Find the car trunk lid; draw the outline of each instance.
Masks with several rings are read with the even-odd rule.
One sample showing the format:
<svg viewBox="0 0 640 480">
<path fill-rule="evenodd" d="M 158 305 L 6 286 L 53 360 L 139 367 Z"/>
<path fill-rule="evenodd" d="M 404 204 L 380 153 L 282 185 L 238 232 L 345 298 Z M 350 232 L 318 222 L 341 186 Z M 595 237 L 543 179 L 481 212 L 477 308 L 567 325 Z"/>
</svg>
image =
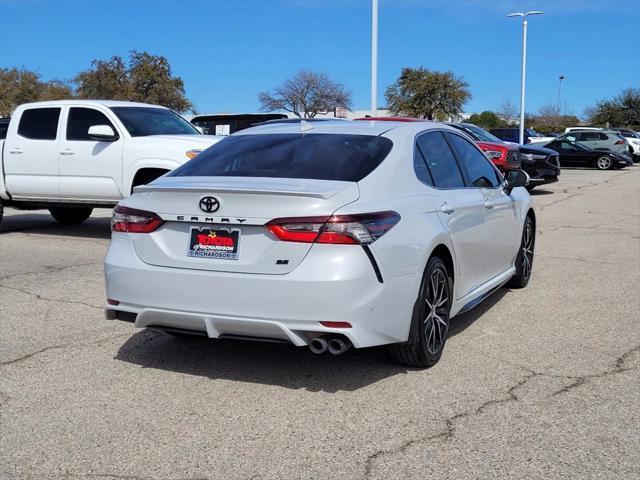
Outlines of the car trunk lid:
<svg viewBox="0 0 640 480">
<path fill-rule="evenodd" d="M 129 234 L 135 250 L 141 260 L 152 265 L 212 271 L 260 274 L 285 274 L 293 270 L 304 258 L 313 244 L 280 241 L 264 224 L 276 218 L 310 216 L 329 216 L 342 207 L 357 200 L 359 196 L 358 183 L 343 181 L 270 178 L 221 177 L 165 177 L 145 186 L 136 187 L 135 194 L 124 205 L 157 213 L 165 222 L 160 228 L 150 234 Z M 211 249 L 211 253 L 195 253 L 199 249 Z"/>
</svg>

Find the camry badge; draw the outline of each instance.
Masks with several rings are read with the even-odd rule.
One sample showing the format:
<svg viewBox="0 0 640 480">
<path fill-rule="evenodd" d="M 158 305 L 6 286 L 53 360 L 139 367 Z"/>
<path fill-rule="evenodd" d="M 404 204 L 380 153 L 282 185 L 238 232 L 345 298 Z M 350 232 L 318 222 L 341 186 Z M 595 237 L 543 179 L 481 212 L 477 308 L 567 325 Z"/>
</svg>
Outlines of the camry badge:
<svg viewBox="0 0 640 480">
<path fill-rule="evenodd" d="M 217 212 L 220 207 L 220 202 L 214 197 L 208 196 L 202 198 L 199 203 L 200 209 L 205 212 L 210 213 Z"/>
</svg>

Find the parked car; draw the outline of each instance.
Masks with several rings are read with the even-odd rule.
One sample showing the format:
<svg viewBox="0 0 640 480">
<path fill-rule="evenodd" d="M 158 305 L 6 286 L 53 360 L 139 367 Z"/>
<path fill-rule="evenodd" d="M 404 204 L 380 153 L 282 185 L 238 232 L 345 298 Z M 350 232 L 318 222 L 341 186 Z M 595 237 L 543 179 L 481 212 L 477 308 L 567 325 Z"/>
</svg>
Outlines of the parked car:
<svg viewBox="0 0 640 480">
<path fill-rule="evenodd" d="M 219 137 L 203 136 L 191 124 L 169 109 L 154 105 L 117 101 L 77 100 L 66 100 L 25 104 L 18 107 L 8 126 L 7 138 L 0 145 L 0 220 L 4 205 L 19 208 L 48 208 L 55 220 L 66 224 L 81 223 L 89 217 L 93 208 L 111 207 L 131 193 L 133 187 L 147 183 L 189 160 L 199 152 L 220 140 Z"/>
<path fill-rule="evenodd" d="M 563 133 L 568 133 L 573 131 L 586 130 L 597 131 L 604 130 L 600 127 L 579 126 L 575 126 L 573 127 L 569 127 L 565 128 L 565 132 Z"/>
<path fill-rule="evenodd" d="M 517 145 L 503 142 L 485 130 L 475 125 L 467 123 L 447 123 L 453 127 L 462 130 L 474 139 L 478 145 L 500 169 L 503 154 L 501 150 L 508 149 L 509 154 L 505 156 L 511 156 L 512 150 L 516 150 L 517 159 L 508 163 L 508 169 L 516 165 L 527 173 L 530 178 L 527 188 L 530 191 L 537 186 L 557 182 L 560 174 L 560 165 L 557 152 L 546 148 L 532 145 Z"/>
<path fill-rule="evenodd" d="M 500 139 L 504 141 L 519 144 L 519 128 L 499 128 L 497 129 L 490 129 L 489 132 Z M 552 138 L 543 136 L 532 129 L 525 128 L 524 133 L 524 144 L 528 144 L 533 142 L 538 139 L 541 141 L 551 140 Z"/>
<path fill-rule="evenodd" d="M 190 120 L 192 124 L 201 129 L 204 134 L 211 135 L 229 135 L 241 130 L 248 128 L 269 120 L 275 120 L 286 119 L 288 115 L 282 114 L 256 113 L 247 113 L 245 114 L 202 114 L 193 116 Z"/>
<path fill-rule="evenodd" d="M 628 157 L 610 151 L 602 150 L 595 150 L 581 143 L 578 143 L 567 138 L 559 138 L 545 146 L 558 152 L 561 166 L 589 166 L 604 170 L 616 168 L 623 168 L 628 165 Z"/>
<path fill-rule="evenodd" d="M 599 150 L 607 150 L 628 157 L 627 160 L 631 160 L 629 153 L 629 147 L 627 141 L 617 132 L 606 130 L 594 131 L 596 130 L 578 131 L 574 130 L 558 137 L 559 141 L 565 139 L 580 143 L 592 149 Z"/>
<path fill-rule="evenodd" d="M 0 118 L 0 140 L 6 139 L 6 135 L 8 127 L 10 120 L 9 118 Z"/>
<path fill-rule="evenodd" d="M 106 316 L 181 336 L 193 334 L 217 338 L 243 338 L 285 342 L 298 346 L 309 346 L 314 353 L 343 353 L 346 349 L 388 344 L 393 358 L 407 365 L 425 367 L 433 365 L 441 358 L 451 317 L 476 305 L 503 284 L 524 288 L 530 279 L 535 243 L 535 217 L 530 196 L 524 188 L 527 176 L 521 170 L 508 171 L 506 180 L 472 141 L 452 128 L 435 122 L 335 122 L 257 126 L 234 134 L 167 175 L 139 188 L 114 209 L 112 239 L 105 260 L 107 301 Z"/>
<path fill-rule="evenodd" d="M 625 138 L 629 146 L 629 152 L 632 157 L 633 162 L 636 163 L 640 162 L 640 134 L 632 130 L 623 128 L 613 129 L 611 130 L 616 131 Z"/>
<path fill-rule="evenodd" d="M 521 164 L 518 146 L 504 142 L 481 128 L 469 123 L 459 123 L 447 122 L 447 125 L 464 132 L 471 137 L 485 154 L 503 174 L 506 170 L 517 169 L 521 169 Z"/>
</svg>

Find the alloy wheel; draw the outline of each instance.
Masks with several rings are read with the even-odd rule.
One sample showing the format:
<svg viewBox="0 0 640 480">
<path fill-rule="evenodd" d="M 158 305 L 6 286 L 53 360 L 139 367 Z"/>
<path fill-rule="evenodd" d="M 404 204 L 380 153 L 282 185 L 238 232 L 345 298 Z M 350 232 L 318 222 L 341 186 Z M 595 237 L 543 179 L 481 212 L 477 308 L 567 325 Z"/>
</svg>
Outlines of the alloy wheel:
<svg viewBox="0 0 640 480">
<path fill-rule="evenodd" d="M 531 273 L 532 268 L 533 256 L 533 230 L 531 222 L 526 222 L 525 228 L 523 236 L 522 249 L 522 272 L 524 278 L 528 279 Z"/>
<path fill-rule="evenodd" d="M 598 168 L 602 170 L 605 170 L 610 168 L 612 164 L 612 162 L 611 158 L 605 155 L 598 158 L 597 163 Z"/>
<path fill-rule="evenodd" d="M 438 353 L 445 342 L 448 330 L 449 287 L 446 273 L 440 268 L 436 268 L 431 274 L 426 287 L 425 298 L 425 311 L 426 317 L 424 321 L 425 336 L 429 353 L 434 355 Z"/>
</svg>

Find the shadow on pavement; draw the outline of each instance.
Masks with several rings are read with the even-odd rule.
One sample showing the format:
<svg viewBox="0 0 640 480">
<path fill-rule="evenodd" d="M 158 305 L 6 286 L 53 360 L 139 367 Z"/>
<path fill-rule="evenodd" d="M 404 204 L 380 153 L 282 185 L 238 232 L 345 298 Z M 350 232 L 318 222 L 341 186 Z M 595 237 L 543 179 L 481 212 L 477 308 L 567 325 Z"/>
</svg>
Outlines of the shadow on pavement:
<svg viewBox="0 0 640 480">
<path fill-rule="evenodd" d="M 119 349 L 115 359 L 149 368 L 158 369 L 209 378 L 274 385 L 292 389 L 301 389 L 334 393 L 340 391 L 354 391 L 395 375 L 406 373 L 414 369 L 394 363 L 387 354 L 385 347 L 379 347 L 356 350 L 352 349 L 340 356 L 334 356 L 328 353 L 317 355 L 311 353 L 307 348 L 281 344 L 228 340 L 215 340 L 198 337 L 193 339 L 175 338 L 158 331 L 142 330 L 129 338 Z M 460 334 L 478 319 L 506 294 L 507 290 L 501 289 L 473 310 L 453 319 L 450 326 L 449 337 Z"/>
<path fill-rule="evenodd" d="M 62 225 L 55 220 L 46 212 L 41 210 L 35 211 L 20 211 L 16 214 L 7 215 L 7 210 L 0 226 L 0 234 L 14 232 L 19 232 L 48 235 L 74 237 L 81 238 L 110 239 L 111 234 L 110 227 L 110 217 L 100 217 L 92 216 L 83 223 L 76 225 Z"/>
<path fill-rule="evenodd" d="M 539 188 L 535 188 L 529 192 L 531 196 L 543 195 L 547 195 L 555 193 L 552 191 Z"/>
</svg>

